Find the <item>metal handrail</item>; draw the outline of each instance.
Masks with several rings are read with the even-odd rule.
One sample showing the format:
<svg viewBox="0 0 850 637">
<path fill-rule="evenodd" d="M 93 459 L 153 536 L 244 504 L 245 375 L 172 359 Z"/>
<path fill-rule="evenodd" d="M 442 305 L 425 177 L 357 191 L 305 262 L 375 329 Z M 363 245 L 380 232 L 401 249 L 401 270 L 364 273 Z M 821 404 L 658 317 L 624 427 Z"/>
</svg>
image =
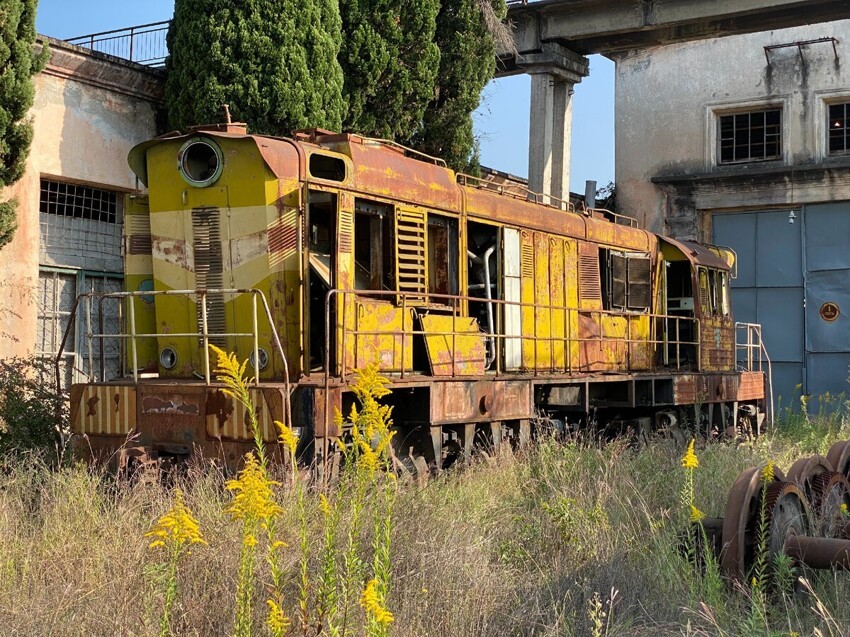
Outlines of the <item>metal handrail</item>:
<svg viewBox="0 0 850 637">
<path fill-rule="evenodd" d="M 259 359 L 258 298 L 261 303 L 271 331 L 273 344 L 282 361 L 285 390 L 286 426 L 292 426 L 289 373 L 288 362 L 279 337 L 269 305 L 262 291 L 254 288 L 230 288 L 225 289 L 171 290 L 97 293 L 93 292 L 81 294 L 76 298 L 55 361 L 57 387 L 61 389 L 61 361 L 69 336 L 75 329 L 78 311 L 81 301 L 85 302 L 87 356 L 89 363 L 88 374 L 90 382 L 96 382 L 94 375 L 93 345 L 95 340 L 99 340 L 100 376 L 105 381 L 104 340 L 109 339 L 129 340 L 133 382 L 138 384 L 138 339 L 167 337 L 172 338 L 200 338 L 203 344 L 204 380 L 206 385 L 211 385 L 211 368 L 209 354 L 210 337 L 252 337 L 255 375 L 254 384 L 260 387 Z M 136 329 L 134 298 L 155 296 L 196 296 L 201 305 L 201 332 L 171 333 L 138 333 Z M 209 333 L 207 322 L 207 297 L 211 294 L 236 295 L 250 294 L 252 298 L 252 332 Z M 103 327 L 103 303 L 108 298 L 126 301 L 129 332 L 107 333 Z M 99 324 L 97 333 L 93 330 L 91 322 L 92 301 L 96 298 L 99 302 L 98 306 Z"/>
<path fill-rule="evenodd" d="M 137 59 L 139 49 L 144 48 L 143 43 L 136 42 L 143 37 L 166 32 L 171 20 L 163 21 L 119 29 L 94 33 L 66 39 L 66 42 L 126 59 L 133 62 L 150 66 L 158 66 L 163 63 L 168 52 L 164 36 L 159 40 L 150 45 L 150 37 L 146 38 L 149 46 L 145 49 L 149 57 Z M 128 52 L 123 55 L 118 52 Z M 109 42 L 108 46 L 102 45 Z"/>
<path fill-rule="evenodd" d="M 744 350 L 746 363 L 743 371 L 753 371 L 766 372 L 768 402 L 769 406 L 768 421 L 772 427 L 775 415 L 772 382 L 772 363 L 762 337 L 762 325 L 753 323 L 735 322 L 736 336 L 736 355 L 739 350 Z M 741 342 L 738 338 L 741 329 L 746 333 L 745 341 Z"/>
<path fill-rule="evenodd" d="M 456 180 L 458 184 L 468 187 L 492 191 L 500 195 L 511 197 L 515 199 L 525 200 L 574 213 L 577 212 L 575 207 L 569 200 L 565 200 L 555 196 L 537 192 L 532 190 L 528 187 L 518 183 L 498 184 L 485 179 L 464 173 L 456 173 Z M 550 203 L 547 204 L 547 197 Z"/>
<path fill-rule="evenodd" d="M 433 310 L 436 301 L 445 301 L 438 306 L 450 310 L 455 318 L 464 302 L 491 303 L 502 306 L 542 310 L 561 313 L 564 318 L 565 335 L 544 336 L 502 333 L 500 325 L 494 333 L 481 332 L 482 338 L 493 339 L 497 343 L 496 367 L 495 372 L 497 376 L 507 371 L 501 369 L 501 356 L 504 352 L 505 342 L 511 339 L 521 344 L 527 341 L 534 343 L 534 364 L 530 372 L 536 375 L 543 371 L 572 373 L 572 358 L 566 358 L 567 366 L 563 369 L 555 367 L 553 345 L 561 342 L 567 352 L 572 345 L 588 342 L 604 343 L 614 341 L 628 346 L 627 355 L 631 355 L 632 345 L 664 345 L 665 362 L 669 362 L 668 347 L 676 346 L 676 369 L 682 369 L 681 351 L 684 346 L 694 346 L 695 365 L 700 366 L 700 343 L 699 322 L 696 318 L 645 312 L 625 313 L 612 310 L 604 310 L 496 299 L 489 300 L 467 295 L 426 294 Z M 421 303 L 422 293 L 369 290 L 334 289 L 327 293 L 325 303 L 325 350 L 324 373 L 328 383 L 332 374 L 330 343 L 332 327 L 341 328 L 341 342 L 338 349 L 344 354 L 346 336 L 387 335 L 400 335 L 402 339 L 402 364 L 398 372 L 404 377 L 404 356 L 408 337 L 419 335 L 457 337 L 471 334 L 453 329 L 447 332 L 435 332 L 411 329 L 363 330 L 352 329 L 346 325 L 345 296 L 367 299 L 378 297 L 396 301 L 403 309 L 430 309 Z M 582 337 L 572 334 L 572 323 L 566 318 L 573 313 L 601 316 L 609 316 L 626 319 L 626 336 L 614 337 L 600 333 L 592 337 Z M 631 334 L 632 321 L 647 317 L 651 322 L 650 338 L 633 338 Z M 549 343 L 549 368 L 541 368 L 536 359 L 539 343 Z M 694 327 L 694 340 L 682 340 L 681 335 L 681 323 L 691 323 Z M 339 379 L 345 381 L 346 369 L 344 362 L 337 361 Z M 331 325 L 331 309 L 335 309 L 339 318 L 336 326 Z M 452 361 L 452 376 L 456 375 L 454 355 Z M 664 322 L 659 336 L 659 320 Z M 630 371 L 631 361 L 626 360 L 627 367 Z M 342 295 L 342 302 L 333 302 Z M 670 331 L 674 332 L 675 338 L 671 338 Z"/>
</svg>

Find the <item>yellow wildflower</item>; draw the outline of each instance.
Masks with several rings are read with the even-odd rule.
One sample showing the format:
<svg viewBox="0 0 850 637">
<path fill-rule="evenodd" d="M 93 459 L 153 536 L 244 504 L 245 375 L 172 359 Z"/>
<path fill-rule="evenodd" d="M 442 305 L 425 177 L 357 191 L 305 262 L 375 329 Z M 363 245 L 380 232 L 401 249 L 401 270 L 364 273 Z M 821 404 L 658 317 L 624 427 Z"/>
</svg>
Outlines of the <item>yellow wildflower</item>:
<svg viewBox="0 0 850 637">
<path fill-rule="evenodd" d="M 280 548 L 285 548 L 288 546 L 285 542 L 278 540 L 272 543 L 270 548 L 273 550 L 282 549 Z"/>
<path fill-rule="evenodd" d="M 684 468 L 689 469 L 695 469 L 699 467 L 699 462 L 697 457 L 694 451 L 694 444 L 695 442 L 693 438 L 689 444 L 686 452 L 681 459 L 681 464 Z"/>
<path fill-rule="evenodd" d="M 227 481 L 225 487 L 235 493 L 233 500 L 226 512 L 230 514 L 233 519 L 254 522 L 272 519 L 282 512 L 281 507 L 276 504 L 272 487 L 281 484 L 268 478 L 266 471 L 257 461 L 253 453 L 249 452 L 245 457 L 245 466 L 239 473 L 237 479 Z"/>
<path fill-rule="evenodd" d="M 319 494 L 320 506 L 321 510 L 325 516 L 329 516 L 331 513 L 331 507 L 329 502 L 326 496 L 322 493 Z"/>
<path fill-rule="evenodd" d="M 291 622 L 280 605 L 273 600 L 269 599 L 266 602 L 269 610 L 267 623 L 273 635 L 281 635 L 286 633 L 290 626 Z"/>
<path fill-rule="evenodd" d="M 360 605 L 365 609 L 367 616 L 373 619 L 380 624 L 386 625 L 394 621 L 394 615 L 383 605 L 380 593 L 377 589 L 378 582 L 375 578 L 367 583 L 360 600 Z"/>
<path fill-rule="evenodd" d="M 705 518 L 705 514 L 696 507 L 692 505 L 690 507 L 690 518 L 691 522 L 701 522 Z"/>
<path fill-rule="evenodd" d="M 840 507 L 840 511 L 843 516 L 846 517 L 850 517 L 850 511 L 848 511 L 848 505 L 845 503 L 841 503 Z"/>
<path fill-rule="evenodd" d="M 255 536 L 250 533 L 246 533 L 243 538 L 243 543 L 246 547 L 250 547 L 252 548 L 256 546 L 258 542 Z"/>
<path fill-rule="evenodd" d="M 771 460 L 763 467 L 761 474 L 761 481 L 764 483 L 769 483 L 773 481 L 775 477 L 775 464 L 773 460 Z"/>
<path fill-rule="evenodd" d="M 207 544 L 200 531 L 199 524 L 183 501 L 183 495 L 181 489 L 175 489 L 174 501 L 170 509 L 161 517 L 157 521 L 153 529 L 144 536 L 155 539 L 150 543 L 149 548 L 164 548 L 168 545 L 178 550 L 192 544 Z"/>
<path fill-rule="evenodd" d="M 298 437 L 295 433 L 292 428 L 285 425 L 279 421 L 275 421 L 275 424 L 279 431 L 278 441 L 288 450 L 290 454 L 295 454 L 298 443 Z"/>
<path fill-rule="evenodd" d="M 227 395 L 241 400 L 247 396 L 246 385 L 250 385 L 253 379 L 245 379 L 245 372 L 248 362 L 247 358 L 240 366 L 235 353 L 229 354 L 212 344 L 208 346 L 216 356 L 217 360 L 214 372 L 217 380 L 228 387 L 222 391 Z"/>
</svg>

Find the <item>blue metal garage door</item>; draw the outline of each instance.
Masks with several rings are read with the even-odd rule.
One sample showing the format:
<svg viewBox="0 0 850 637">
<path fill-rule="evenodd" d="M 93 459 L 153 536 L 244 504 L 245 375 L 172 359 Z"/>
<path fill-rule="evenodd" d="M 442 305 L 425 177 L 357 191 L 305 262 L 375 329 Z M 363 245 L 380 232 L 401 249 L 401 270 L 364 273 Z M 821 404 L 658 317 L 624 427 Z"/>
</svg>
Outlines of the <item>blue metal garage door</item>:
<svg viewBox="0 0 850 637">
<path fill-rule="evenodd" d="M 738 278 L 733 281 L 733 308 L 736 321 L 755 322 L 763 324 L 765 344 L 773 362 L 774 392 L 779 406 L 797 406 L 801 391 L 815 398 L 827 392 L 834 394 L 848 391 L 848 365 L 850 361 L 850 202 L 808 206 L 795 211 L 791 224 L 791 210 L 763 212 L 721 213 L 713 215 L 713 243 L 732 247 L 738 254 Z"/>
</svg>

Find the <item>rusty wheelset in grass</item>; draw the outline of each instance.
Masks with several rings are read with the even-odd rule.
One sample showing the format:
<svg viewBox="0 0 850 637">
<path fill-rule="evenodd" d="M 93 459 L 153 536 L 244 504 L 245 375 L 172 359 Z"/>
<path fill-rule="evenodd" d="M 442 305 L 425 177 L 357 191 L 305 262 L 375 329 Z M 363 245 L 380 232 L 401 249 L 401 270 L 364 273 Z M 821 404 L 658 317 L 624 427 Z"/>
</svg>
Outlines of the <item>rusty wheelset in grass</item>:
<svg viewBox="0 0 850 637">
<path fill-rule="evenodd" d="M 763 467 L 750 468 L 740 474 L 730 491 L 724 518 L 705 518 L 702 522 L 708 544 L 716 554 L 721 570 L 730 582 L 746 582 L 762 552 L 767 563 L 772 565 L 776 556 L 782 554 L 792 559 L 795 565 L 816 569 L 837 569 L 850 570 L 850 475 L 850 440 L 834 443 L 826 457 L 817 455 L 797 460 L 786 474 L 776 468 L 766 473 Z"/>
</svg>

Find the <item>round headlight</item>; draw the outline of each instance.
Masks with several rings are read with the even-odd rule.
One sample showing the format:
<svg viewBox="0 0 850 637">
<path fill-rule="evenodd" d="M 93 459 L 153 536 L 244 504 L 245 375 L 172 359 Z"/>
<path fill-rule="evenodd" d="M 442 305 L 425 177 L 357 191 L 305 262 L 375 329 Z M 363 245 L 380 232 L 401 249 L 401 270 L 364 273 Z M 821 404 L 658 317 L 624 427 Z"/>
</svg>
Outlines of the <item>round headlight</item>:
<svg viewBox="0 0 850 637">
<path fill-rule="evenodd" d="M 267 351 L 260 347 L 258 351 L 259 355 L 259 369 L 262 370 L 266 368 L 268 364 L 269 360 L 269 356 Z M 249 357 L 250 363 L 254 369 L 258 369 L 256 363 L 254 359 L 254 354 L 252 351 Z"/>
<path fill-rule="evenodd" d="M 177 355 L 175 350 L 169 347 L 167 347 L 160 351 L 160 363 L 163 368 L 167 369 L 171 369 L 175 367 L 177 363 Z"/>
<path fill-rule="evenodd" d="M 217 144 L 208 138 L 193 138 L 186 142 L 181 148 L 178 154 L 178 169 L 183 178 L 191 185 L 198 187 L 205 187 L 214 183 L 221 175 L 223 168 L 223 155 Z"/>
</svg>

